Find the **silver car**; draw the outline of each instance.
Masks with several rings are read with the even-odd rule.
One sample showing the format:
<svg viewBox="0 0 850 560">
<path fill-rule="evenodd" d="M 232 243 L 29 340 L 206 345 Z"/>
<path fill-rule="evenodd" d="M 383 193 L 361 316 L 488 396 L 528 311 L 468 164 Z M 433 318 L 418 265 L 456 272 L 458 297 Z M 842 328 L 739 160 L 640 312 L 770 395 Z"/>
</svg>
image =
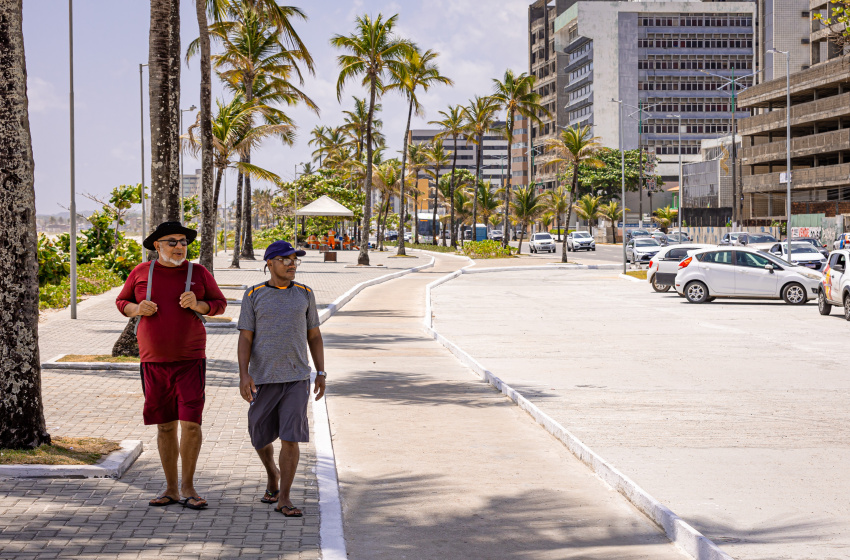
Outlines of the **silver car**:
<svg viewBox="0 0 850 560">
<path fill-rule="evenodd" d="M 549 233 L 535 233 L 529 241 L 529 245 L 531 253 L 547 252 L 556 253 L 556 245 L 554 240 Z"/>
<path fill-rule="evenodd" d="M 652 258 L 661 250 L 661 244 L 656 240 L 650 237 L 643 237 L 639 238 L 634 238 L 629 241 L 626 246 L 626 257 L 628 261 L 634 264 L 638 264 L 649 263 Z"/>
<path fill-rule="evenodd" d="M 596 250 L 595 241 L 589 232 L 583 231 L 575 231 L 567 234 L 567 251 L 576 251 L 581 250 L 594 251 Z"/>
</svg>

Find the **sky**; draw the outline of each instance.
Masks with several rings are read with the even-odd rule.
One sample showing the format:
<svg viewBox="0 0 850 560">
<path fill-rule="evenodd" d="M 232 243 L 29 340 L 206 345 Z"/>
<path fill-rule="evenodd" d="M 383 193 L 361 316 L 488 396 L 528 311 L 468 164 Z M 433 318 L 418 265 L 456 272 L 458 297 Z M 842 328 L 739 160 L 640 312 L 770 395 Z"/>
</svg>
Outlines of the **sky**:
<svg viewBox="0 0 850 560">
<path fill-rule="evenodd" d="M 527 0 L 315 0 L 311 2 L 280 1 L 304 9 L 309 20 L 295 23 L 296 29 L 315 59 L 316 76 L 306 75 L 303 90 L 319 105 L 320 116 L 301 106 L 286 109 L 298 126 L 295 146 L 283 146 L 279 141 L 269 140 L 252 156 L 252 162 L 291 180 L 298 164 L 311 160 L 310 132 L 316 125 L 335 126 L 343 123 L 342 111 L 352 107 L 352 95 L 364 96 L 359 84 L 350 81 L 338 102 L 336 94 L 338 50 L 330 45 L 331 36 L 351 34 L 357 15 L 399 15 L 396 34 L 441 54 L 437 61 L 442 74 L 454 80 L 454 86 L 436 86 L 420 97 L 426 112 L 423 118 L 414 117 L 412 128 L 426 128 L 428 120 L 439 120 L 439 111 L 492 91 L 494 78 L 501 78 L 506 70 L 527 71 Z M 105 197 L 114 186 L 141 182 L 139 64 L 147 61 L 149 28 L 149 1 L 78 0 L 74 2 L 75 177 L 78 210 L 93 210 L 100 206 L 83 195 Z M 37 213 L 57 214 L 70 205 L 70 165 L 68 3 L 62 0 L 25 0 L 24 5 L 24 36 L 28 77 L 29 113 L 35 163 L 35 182 Z M 387 94 L 381 101 L 390 158 L 401 148 L 408 107 L 399 94 Z M 200 76 L 197 59 L 181 66 L 181 109 L 198 104 Z M 181 48 L 185 48 L 198 34 L 193 0 L 181 0 Z M 150 169 L 147 67 L 144 71 L 144 110 L 145 180 L 149 186 Z M 187 173 L 193 173 L 199 162 L 187 155 L 184 166 Z M 227 176 L 228 200 L 235 191 L 235 173 Z M 213 101 L 226 95 L 213 79 Z M 195 112 L 185 112 L 184 129 L 194 122 Z M 269 187 L 259 182 L 255 187 Z"/>
</svg>

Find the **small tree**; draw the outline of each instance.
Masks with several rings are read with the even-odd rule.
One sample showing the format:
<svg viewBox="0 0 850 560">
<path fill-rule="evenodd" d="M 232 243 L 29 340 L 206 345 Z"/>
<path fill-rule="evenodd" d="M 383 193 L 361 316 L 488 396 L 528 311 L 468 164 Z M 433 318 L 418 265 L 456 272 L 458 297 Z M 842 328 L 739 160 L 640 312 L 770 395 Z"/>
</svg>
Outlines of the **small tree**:
<svg viewBox="0 0 850 560">
<path fill-rule="evenodd" d="M 652 220 L 657 223 L 660 229 L 666 234 L 669 226 L 672 223 L 678 218 L 678 210 L 672 208 L 669 206 L 655 210 Z"/>
<path fill-rule="evenodd" d="M 616 223 L 623 215 L 623 210 L 617 201 L 612 201 L 607 204 L 601 205 L 599 209 L 599 215 L 611 221 L 612 225 L 612 232 L 613 242 L 617 244 L 617 232 Z"/>
<path fill-rule="evenodd" d="M 588 194 L 582 197 L 573 205 L 576 215 L 587 221 L 590 234 L 593 235 L 593 229 L 592 220 L 597 219 L 600 215 L 600 211 L 601 197 Z"/>
<path fill-rule="evenodd" d="M 518 188 L 515 191 L 514 201 L 510 204 L 517 221 L 520 225 L 519 246 L 517 254 L 521 254 L 521 249 L 525 230 L 529 222 L 537 218 L 543 212 L 545 208 L 536 194 L 534 186 L 529 185 Z"/>
</svg>

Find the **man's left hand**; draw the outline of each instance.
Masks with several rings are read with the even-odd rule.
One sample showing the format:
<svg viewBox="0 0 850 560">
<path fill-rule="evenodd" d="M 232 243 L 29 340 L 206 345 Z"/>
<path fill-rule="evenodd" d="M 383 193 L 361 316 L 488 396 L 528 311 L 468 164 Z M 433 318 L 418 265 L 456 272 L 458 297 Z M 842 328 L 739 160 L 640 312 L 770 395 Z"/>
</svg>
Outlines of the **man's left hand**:
<svg viewBox="0 0 850 560">
<path fill-rule="evenodd" d="M 198 303 L 196 297 L 194 293 L 190 291 L 181 294 L 180 301 L 180 306 L 183 308 L 188 308 L 197 311 L 197 307 Z"/>
<path fill-rule="evenodd" d="M 315 379 L 314 388 L 313 392 L 317 394 L 315 399 L 316 401 L 320 400 L 323 396 L 325 392 L 325 376 L 321 375 L 317 375 Z"/>
</svg>

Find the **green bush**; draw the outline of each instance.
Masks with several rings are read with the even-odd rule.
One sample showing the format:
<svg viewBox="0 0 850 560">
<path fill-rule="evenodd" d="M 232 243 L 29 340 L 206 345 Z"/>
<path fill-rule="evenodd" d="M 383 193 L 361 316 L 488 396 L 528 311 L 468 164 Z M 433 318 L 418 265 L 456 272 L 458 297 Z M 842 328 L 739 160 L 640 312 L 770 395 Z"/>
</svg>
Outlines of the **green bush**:
<svg viewBox="0 0 850 560">
<path fill-rule="evenodd" d="M 462 250 L 463 254 L 471 258 L 483 259 L 490 258 L 503 258 L 510 257 L 512 252 L 510 247 L 502 247 L 500 242 L 492 240 L 475 241 L 466 242 Z"/>
<path fill-rule="evenodd" d="M 55 243 L 42 233 L 38 235 L 37 248 L 39 268 L 38 273 L 39 286 L 43 286 L 47 284 L 58 284 L 70 271 L 70 260 L 67 254 L 62 251 Z"/>
<path fill-rule="evenodd" d="M 410 242 L 405 242 L 405 247 L 407 248 L 448 253 L 455 253 L 459 250 L 450 246 L 445 246 L 429 244 L 417 244 Z M 395 241 L 385 241 L 384 244 L 388 247 L 397 247 L 398 243 Z"/>
<path fill-rule="evenodd" d="M 122 285 L 124 281 L 121 276 L 114 271 L 107 268 L 100 262 L 88 264 L 82 264 L 77 267 L 77 283 L 78 301 L 82 295 L 97 295 L 105 292 L 114 287 Z M 70 276 L 64 276 L 59 284 L 46 284 L 39 289 L 39 309 L 45 309 L 67 307 L 70 303 Z"/>
</svg>

